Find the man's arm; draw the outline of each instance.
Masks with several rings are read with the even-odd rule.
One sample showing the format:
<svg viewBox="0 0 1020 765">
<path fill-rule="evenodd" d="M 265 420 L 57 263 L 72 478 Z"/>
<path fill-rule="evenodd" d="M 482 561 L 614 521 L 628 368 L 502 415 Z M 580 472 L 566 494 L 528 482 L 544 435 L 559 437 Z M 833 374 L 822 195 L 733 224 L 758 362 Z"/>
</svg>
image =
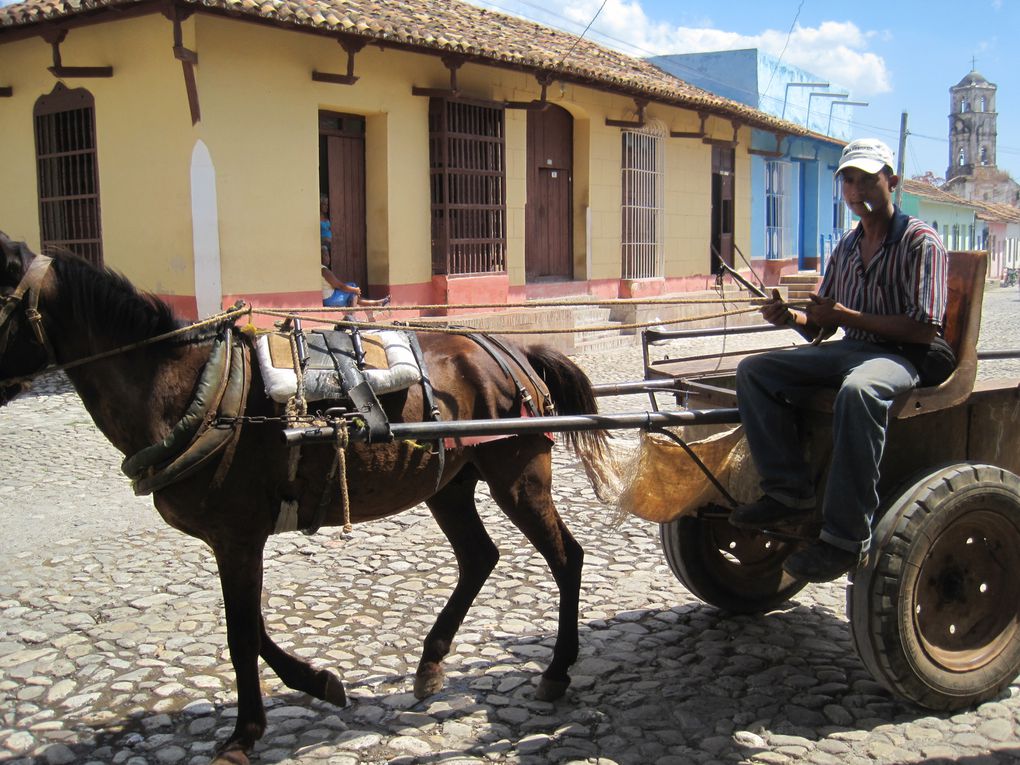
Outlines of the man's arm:
<svg viewBox="0 0 1020 765">
<path fill-rule="evenodd" d="M 806 308 L 806 323 L 833 330 L 840 327 L 858 329 L 875 335 L 891 342 L 904 343 L 930 344 L 939 331 L 935 324 L 920 322 L 905 315 L 884 315 L 864 313 L 850 309 L 830 298 L 824 298 L 812 293 L 811 298 L 812 303 Z"/>
</svg>

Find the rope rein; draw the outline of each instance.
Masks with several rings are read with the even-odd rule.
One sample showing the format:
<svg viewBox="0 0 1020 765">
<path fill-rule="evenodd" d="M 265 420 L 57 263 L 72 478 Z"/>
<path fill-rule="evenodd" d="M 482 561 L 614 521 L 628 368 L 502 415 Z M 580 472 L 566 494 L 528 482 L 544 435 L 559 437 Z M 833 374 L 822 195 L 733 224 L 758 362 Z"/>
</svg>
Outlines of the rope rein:
<svg viewBox="0 0 1020 765">
<path fill-rule="evenodd" d="M 426 333 L 462 335 L 469 335 L 484 332 L 502 335 L 571 334 L 582 334 L 592 332 L 650 328 L 668 326 L 745 314 L 758 311 L 766 299 L 752 298 L 750 307 L 667 320 L 658 319 L 642 322 L 563 328 L 514 328 L 484 329 L 468 327 L 448 327 L 414 320 L 387 323 L 309 316 L 308 313 L 329 313 L 332 309 L 301 308 L 297 309 L 250 309 L 253 314 L 289 319 L 299 318 L 303 321 L 308 321 L 340 327 L 358 327 L 362 329 L 392 329 L 396 326 Z M 723 303 L 748 302 L 748 298 L 740 301 L 726 299 L 722 300 L 699 300 L 700 303 Z M 787 301 L 788 307 L 801 308 L 807 305 L 807 301 Z M 410 310 L 410 306 L 398 306 L 393 310 Z M 349 315 L 351 308 L 341 310 Z M 373 306 L 372 311 L 381 310 Z M 587 305 L 582 302 L 573 305 Z"/>
</svg>

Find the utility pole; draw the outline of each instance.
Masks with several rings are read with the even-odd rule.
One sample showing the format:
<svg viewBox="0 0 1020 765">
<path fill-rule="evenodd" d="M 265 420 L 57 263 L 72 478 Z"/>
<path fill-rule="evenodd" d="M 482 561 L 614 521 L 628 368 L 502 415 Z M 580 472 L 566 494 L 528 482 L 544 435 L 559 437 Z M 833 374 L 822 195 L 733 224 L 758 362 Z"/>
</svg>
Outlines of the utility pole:
<svg viewBox="0 0 1020 765">
<path fill-rule="evenodd" d="M 901 179 L 895 190 L 894 199 L 894 204 L 899 208 L 901 201 L 905 158 L 906 142 L 908 133 L 907 126 L 907 112 L 901 113 L 901 120 L 896 174 Z"/>
</svg>

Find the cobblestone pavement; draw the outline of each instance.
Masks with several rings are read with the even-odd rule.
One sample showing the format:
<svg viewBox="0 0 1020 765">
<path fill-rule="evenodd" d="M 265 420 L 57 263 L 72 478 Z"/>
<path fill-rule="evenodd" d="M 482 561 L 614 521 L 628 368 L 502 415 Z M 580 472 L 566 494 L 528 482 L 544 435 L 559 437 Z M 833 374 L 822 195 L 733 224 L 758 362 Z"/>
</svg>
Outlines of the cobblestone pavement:
<svg viewBox="0 0 1020 765">
<path fill-rule="evenodd" d="M 619 519 L 598 502 L 571 458 L 557 448 L 555 492 L 560 510 L 587 553 L 581 605 L 581 652 L 567 696 L 556 704 L 534 701 L 533 686 L 550 653 L 556 614 L 555 590 L 541 559 L 485 497 L 482 516 L 504 556 L 467 618 L 448 662 L 447 688 L 421 703 L 410 692 L 421 641 L 456 577 L 456 560 L 424 508 L 356 529 L 348 541 L 337 532 L 275 537 L 267 546 L 264 606 L 269 629 L 285 647 L 341 672 L 353 703 L 342 710 L 287 690 L 268 669 L 262 673 L 270 726 L 255 754 L 257 762 L 345 765 L 372 763 L 737 763 L 1003 763 L 1020 761 L 1020 683 L 979 708 L 954 714 L 934 714 L 897 701 L 869 676 L 851 647 L 841 583 L 809 586 L 787 608 L 761 616 L 727 616 L 683 590 L 666 566 L 655 525 L 634 519 Z M 0 641 L 0 760 L 16 763 L 202 763 L 232 728 L 237 709 L 213 561 L 203 546 L 163 525 L 147 499 L 135 498 L 119 469 L 120 457 L 99 434 L 67 384 L 54 377 L 0 413 Z M 990 290 L 982 343 L 987 347 L 1020 346 L 1020 301 L 1015 290 Z M 598 382 L 640 378 L 640 353 L 637 349 L 578 358 Z M 1020 375 L 1020 360 L 983 366 L 982 376 Z M 641 397 L 613 400 L 610 409 L 644 409 Z"/>
</svg>

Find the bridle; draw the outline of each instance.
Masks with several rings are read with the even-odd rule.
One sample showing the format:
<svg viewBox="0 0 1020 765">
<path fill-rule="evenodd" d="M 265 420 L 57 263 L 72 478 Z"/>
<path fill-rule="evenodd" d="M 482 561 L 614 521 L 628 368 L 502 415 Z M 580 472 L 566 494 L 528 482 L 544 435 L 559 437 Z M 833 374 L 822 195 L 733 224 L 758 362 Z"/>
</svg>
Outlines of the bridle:
<svg viewBox="0 0 1020 765">
<path fill-rule="evenodd" d="M 49 365 L 56 363 L 53 348 L 46 335 L 41 315 L 38 309 L 42 283 L 52 263 L 52 259 L 44 255 L 35 255 L 12 294 L 0 297 L 0 359 L 5 353 L 11 336 L 12 318 L 17 309 L 27 297 L 27 301 L 24 308 L 25 317 L 31 325 L 37 340 L 47 353 Z"/>
</svg>

